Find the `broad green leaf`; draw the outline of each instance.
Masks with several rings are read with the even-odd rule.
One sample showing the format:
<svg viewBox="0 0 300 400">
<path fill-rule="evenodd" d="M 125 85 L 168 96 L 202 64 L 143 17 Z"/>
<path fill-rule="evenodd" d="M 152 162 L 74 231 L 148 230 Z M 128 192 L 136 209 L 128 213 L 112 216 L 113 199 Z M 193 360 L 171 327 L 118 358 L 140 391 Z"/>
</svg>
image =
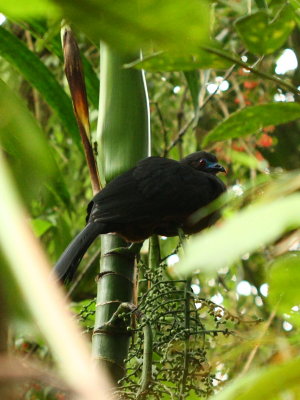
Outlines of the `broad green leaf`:
<svg viewBox="0 0 300 400">
<path fill-rule="evenodd" d="M 264 245 L 271 243 L 287 230 L 300 226 L 300 215 L 298 211 L 300 206 L 300 194 L 296 193 L 279 199 L 272 202 L 260 203 L 252 205 L 237 213 L 231 218 L 226 221 L 220 226 L 216 226 L 190 239 L 187 244 L 184 258 L 177 268 L 177 272 L 186 275 L 197 269 L 212 271 L 225 266 L 229 265 L 246 253 L 255 251 Z"/>
<path fill-rule="evenodd" d="M 0 80 L 0 107 L 3 116 L 0 121 L 0 142 L 3 149 L 5 150 L 13 168 L 19 177 L 19 184 L 24 185 L 25 190 L 27 186 L 32 189 L 38 182 L 38 181 L 50 176 L 54 173 L 55 168 L 52 160 L 49 154 L 48 145 L 44 136 L 35 119 L 22 103 L 12 92 L 4 82 Z"/>
<path fill-rule="evenodd" d="M 300 25 L 300 1 L 298 0 L 290 0 L 290 3 L 294 9 L 295 17 L 296 22 L 299 27 Z"/>
<path fill-rule="evenodd" d="M 216 54 L 210 53 L 203 49 L 199 49 L 191 55 L 185 53 L 171 52 L 162 52 L 154 54 L 144 58 L 143 60 L 139 60 L 129 64 L 125 67 L 134 67 L 154 72 L 159 71 L 191 71 L 197 69 L 207 69 L 211 68 L 218 69 L 224 69 L 230 67 L 233 63 Z"/>
<path fill-rule="evenodd" d="M 235 22 L 235 26 L 238 32 L 245 44 L 248 50 L 255 54 L 263 55 L 272 53 L 281 47 L 285 42 L 295 26 L 295 19 L 293 8 L 287 4 L 281 11 L 274 20 L 270 21 L 267 12 L 261 11 L 242 18 Z"/>
<path fill-rule="evenodd" d="M 45 233 L 53 226 L 52 223 L 46 220 L 40 219 L 35 219 L 31 220 L 31 225 L 34 232 L 37 237 L 39 237 L 43 235 Z"/>
<path fill-rule="evenodd" d="M 44 135 L 36 121 L 32 115 L 19 98 L 14 95 L 14 94 L 4 82 L 0 80 L 0 106 L 2 117 L 0 120 L 0 142 L 1 146 L 6 153 L 8 161 L 16 177 L 23 196 L 29 199 L 39 196 L 44 185 L 50 188 L 58 197 L 63 198 L 67 203 L 68 199 L 68 193 L 65 188 L 64 182 L 52 156 L 51 151 Z"/>
<path fill-rule="evenodd" d="M 30 16 L 39 17 L 46 15 L 50 17 L 60 17 L 61 12 L 58 6 L 53 2 L 49 0 L 32 0 L 28 1 L 24 0 L 11 1 L 1 0 L 0 3 L 0 12 L 9 17 L 26 17 Z"/>
<path fill-rule="evenodd" d="M 295 103 L 273 103 L 269 104 L 248 107 L 232 114 L 207 135 L 203 141 L 203 146 L 205 146 L 211 142 L 236 138 L 245 136 L 256 133 L 264 127 L 266 126 L 283 124 L 300 118 L 300 105 Z"/>
<path fill-rule="evenodd" d="M 72 107 L 71 101 L 54 76 L 50 71 L 33 52 L 32 52 L 15 36 L 0 26 L 0 55 L 4 58 L 16 68 L 32 86 L 38 90 L 45 100 L 58 116 L 61 120 L 62 126 L 72 137 L 75 142 L 80 146 L 80 140 L 77 126 Z"/>
<path fill-rule="evenodd" d="M 300 283 L 300 257 L 294 253 L 279 259 L 273 264 L 269 274 L 269 294 L 268 299 L 273 306 L 278 308 L 281 313 L 290 312 L 292 307 L 296 305 L 300 305 L 300 293 L 299 289 Z"/>
<path fill-rule="evenodd" d="M 137 50 L 150 40 L 164 48 L 182 49 L 195 48 L 208 39 L 209 23 L 209 10 L 207 0 L 188 0 L 166 0 L 162 1 L 154 0 L 121 0 L 117 1 L 95 0 L 87 0 L 83 2 L 79 0 L 56 0 L 63 9 L 66 16 L 97 42 L 101 39 L 120 51 Z"/>
<path fill-rule="evenodd" d="M 256 369 L 256 371 L 250 373 L 245 376 L 239 377 L 225 387 L 221 392 L 216 395 L 211 397 L 211 400 L 259 400 L 274 399 L 277 394 L 292 388 L 297 385 L 299 385 L 300 373 L 300 359 L 299 357 L 277 365 L 273 365 L 263 368 Z"/>
</svg>

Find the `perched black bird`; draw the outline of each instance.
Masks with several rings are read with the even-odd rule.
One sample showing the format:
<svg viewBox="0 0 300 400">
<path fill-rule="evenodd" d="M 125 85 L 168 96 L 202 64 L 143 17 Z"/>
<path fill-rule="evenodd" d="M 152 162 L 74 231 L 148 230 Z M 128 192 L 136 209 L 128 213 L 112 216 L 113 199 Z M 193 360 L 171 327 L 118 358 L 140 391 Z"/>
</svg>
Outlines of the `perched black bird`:
<svg viewBox="0 0 300 400">
<path fill-rule="evenodd" d="M 116 233 L 130 242 L 138 242 L 144 240 L 153 234 L 168 236 L 174 236 L 178 234 L 178 227 L 188 234 L 197 232 L 213 223 L 216 218 L 215 214 L 206 217 L 193 225 L 188 217 L 200 208 L 206 206 L 226 190 L 224 183 L 215 175 L 219 172 L 225 172 L 224 168 L 219 165 L 215 156 L 207 152 L 199 151 L 189 155 L 179 162 L 171 159 L 156 157 L 149 157 L 140 161 L 135 167 L 120 175 L 109 183 L 106 187 L 95 196 L 88 206 L 87 225 L 74 239 L 65 250 L 55 266 L 56 275 L 61 280 L 71 280 L 84 254 L 98 235 L 112 232 Z"/>
</svg>

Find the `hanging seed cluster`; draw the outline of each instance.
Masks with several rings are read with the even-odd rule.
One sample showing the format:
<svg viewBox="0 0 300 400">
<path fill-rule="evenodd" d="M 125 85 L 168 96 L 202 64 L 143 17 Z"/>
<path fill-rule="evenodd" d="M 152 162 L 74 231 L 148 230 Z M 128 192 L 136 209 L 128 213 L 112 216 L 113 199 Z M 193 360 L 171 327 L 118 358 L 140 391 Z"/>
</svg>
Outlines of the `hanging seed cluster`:
<svg viewBox="0 0 300 400">
<path fill-rule="evenodd" d="M 232 335 L 240 322 L 256 323 L 260 321 L 244 321 L 228 312 L 223 306 L 216 304 L 209 299 L 201 298 L 193 293 L 191 286 L 191 281 L 169 279 L 166 272 L 167 264 L 163 262 L 153 270 L 140 260 L 138 271 L 142 278 L 138 280 L 137 291 L 139 295 L 136 301 L 136 305 L 123 303 L 115 314 L 112 325 L 120 318 L 125 321 L 132 336 L 128 357 L 126 361 L 126 376 L 119 381 L 120 386 L 116 394 L 118 399 L 175 399 L 206 398 L 213 393 L 214 384 L 217 380 L 206 353 L 217 346 L 216 340 L 219 335 L 225 337 Z M 77 305 L 74 310 L 86 333 L 91 332 L 94 323 L 95 301 L 86 300 Z"/>
<path fill-rule="evenodd" d="M 166 279 L 166 264 L 162 263 L 154 272 L 148 270 L 144 265 L 139 266 L 143 271 L 143 278 L 139 283 L 139 288 L 143 288 L 144 292 L 139 296 L 137 310 L 133 313 L 131 329 L 133 333 L 127 364 L 126 376 L 120 382 L 122 389 L 119 393 L 121 399 L 163 399 L 185 399 L 191 394 L 206 398 L 213 390 L 213 381 L 214 377 L 207 359 L 207 350 L 214 337 L 221 334 L 226 336 L 232 333 L 226 326 L 228 320 L 234 321 L 235 317 L 227 313 L 225 309 L 208 300 L 199 298 L 193 293 L 190 286 L 186 290 L 186 281 L 181 280 L 173 281 Z M 147 350 L 152 352 L 152 360 L 147 359 L 144 353 L 144 348 L 150 330 L 152 337 L 151 348 Z M 152 364 L 147 366 L 148 374 L 143 373 L 145 361 Z"/>
</svg>

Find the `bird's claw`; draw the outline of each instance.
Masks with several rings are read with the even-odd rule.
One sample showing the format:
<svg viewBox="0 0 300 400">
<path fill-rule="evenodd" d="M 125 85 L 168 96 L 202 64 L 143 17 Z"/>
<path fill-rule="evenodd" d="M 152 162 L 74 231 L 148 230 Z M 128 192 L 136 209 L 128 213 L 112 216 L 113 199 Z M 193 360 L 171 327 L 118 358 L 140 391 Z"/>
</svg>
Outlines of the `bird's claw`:
<svg viewBox="0 0 300 400">
<path fill-rule="evenodd" d="M 131 257 L 135 257 L 139 252 L 141 248 L 143 243 L 133 243 L 128 247 L 120 247 L 114 248 L 110 250 L 106 254 L 106 255 L 110 255 L 114 254 Z"/>
</svg>

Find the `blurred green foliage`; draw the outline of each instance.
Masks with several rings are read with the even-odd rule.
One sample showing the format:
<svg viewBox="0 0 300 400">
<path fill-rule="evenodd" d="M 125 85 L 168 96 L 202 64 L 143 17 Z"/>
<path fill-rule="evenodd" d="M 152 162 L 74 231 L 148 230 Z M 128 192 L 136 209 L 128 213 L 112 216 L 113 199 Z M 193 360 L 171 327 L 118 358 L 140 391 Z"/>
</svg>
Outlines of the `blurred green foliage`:
<svg viewBox="0 0 300 400">
<path fill-rule="evenodd" d="M 282 0 L 272 1 L 221 0 L 206 3 L 173 1 L 161 2 L 143 1 L 139 15 L 132 12 L 133 2 L 97 2 L 90 0 L 83 5 L 79 2 L 0 2 L 0 10 L 9 17 L 0 28 L 0 103 L 1 113 L 0 132 L 1 146 L 29 212 L 34 231 L 53 262 L 85 222 L 85 208 L 92 194 L 87 169 L 80 149 L 64 76 L 59 39 L 59 16 L 66 16 L 78 27 L 77 34 L 87 73 L 92 136 L 95 141 L 99 81 L 99 39 L 123 49 L 135 49 L 142 45 L 146 58 L 135 66 L 145 68 L 151 109 L 152 153 L 177 158 L 204 147 L 215 154 L 229 172 L 223 179 L 230 188 L 230 194 L 223 204 L 223 218 L 220 225 L 192 240 L 184 255 L 178 252 L 178 238 L 160 239 L 161 257 L 168 266 L 162 274 L 165 281 L 174 275 L 176 255 L 180 257 L 182 272 L 190 259 L 195 274 L 192 279 L 193 290 L 200 290 L 199 297 L 221 305 L 226 311 L 248 323 L 234 323 L 232 335 L 204 335 L 204 348 L 207 365 L 200 364 L 196 374 L 208 368 L 211 379 L 211 389 L 220 391 L 216 399 L 239 399 L 268 398 L 278 400 L 299 398 L 299 266 L 299 193 L 298 173 L 300 156 L 298 87 L 300 83 L 298 69 L 290 69 L 280 76 L 275 74 L 276 62 L 286 48 L 291 48 L 299 61 L 299 1 L 290 1 L 293 9 Z M 100 243 L 95 243 L 81 264 L 91 266 L 81 280 L 72 289 L 72 308 L 88 332 L 93 323 L 95 285 L 94 278 L 98 262 L 92 259 Z M 26 310 L 9 307 L 13 330 L 10 346 L 20 355 L 20 343 L 39 343 L 31 348 L 29 353 L 49 366 L 51 357 L 45 342 L 40 339 L 35 326 L 26 315 Z M 222 57 L 222 53 L 241 59 L 260 71 L 277 78 L 268 80 Z M 7 265 L 1 264 L 7 283 L 6 295 L 21 305 L 22 300 L 12 284 Z M 212 39 L 222 51 L 218 57 L 200 49 L 201 44 L 209 46 L 208 27 Z M 202 324 L 219 316 L 204 309 L 199 315 Z M 140 295 L 148 290 L 141 268 L 139 278 Z M 177 341 L 171 342 L 168 351 L 174 356 L 181 348 Z M 170 384 L 164 378 L 164 399 L 171 399 Z M 162 290 L 157 306 L 170 299 L 170 293 Z M 294 95 L 286 87 L 278 85 L 278 78 L 295 87 Z M 151 299 L 146 312 L 154 319 L 155 305 Z M 148 252 L 146 244 L 142 251 L 142 261 L 147 264 Z M 158 367 L 162 367 L 160 354 L 153 354 Z M 48 399 L 48 394 L 39 392 L 37 399 Z M 191 390 L 188 399 L 201 399 Z M 161 319 L 166 329 L 173 321 Z M 265 321 L 260 324 L 251 324 L 258 319 Z M 183 290 L 179 282 L 174 290 Z M 138 385 L 138 371 L 133 384 Z M 170 368 L 172 358 L 165 364 Z"/>
</svg>

